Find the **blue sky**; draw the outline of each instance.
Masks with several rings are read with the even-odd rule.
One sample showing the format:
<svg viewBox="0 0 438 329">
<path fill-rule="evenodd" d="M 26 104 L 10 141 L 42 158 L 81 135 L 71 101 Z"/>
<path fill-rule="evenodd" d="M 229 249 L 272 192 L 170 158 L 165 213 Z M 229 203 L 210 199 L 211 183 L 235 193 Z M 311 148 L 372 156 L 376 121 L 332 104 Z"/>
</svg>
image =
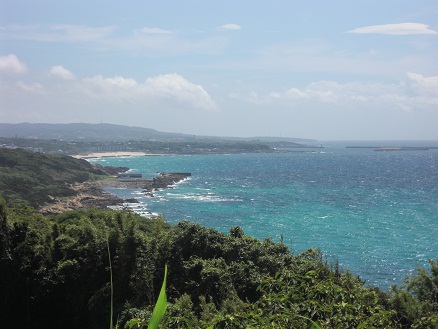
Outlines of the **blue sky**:
<svg viewBox="0 0 438 329">
<path fill-rule="evenodd" d="M 0 0 L 0 122 L 111 123 L 152 128 L 157 130 L 202 135 L 231 136 L 281 136 L 330 140 L 355 140 L 438 139 L 438 4 L 436 0 L 338 1 L 126 1 L 44 1 Z"/>
</svg>

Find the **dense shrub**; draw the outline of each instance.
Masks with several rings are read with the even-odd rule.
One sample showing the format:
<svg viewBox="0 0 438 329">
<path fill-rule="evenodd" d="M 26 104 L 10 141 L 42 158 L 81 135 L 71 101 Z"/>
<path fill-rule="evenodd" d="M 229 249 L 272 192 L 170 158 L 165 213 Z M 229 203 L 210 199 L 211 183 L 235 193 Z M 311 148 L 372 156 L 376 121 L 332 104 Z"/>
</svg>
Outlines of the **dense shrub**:
<svg viewBox="0 0 438 329">
<path fill-rule="evenodd" d="M 108 249 L 109 245 L 113 273 L 114 303 L 114 322 L 118 321 L 120 329 L 129 319 L 138 318 L 138 323 L 147 323 L 162 283 L 164 265 L 168 263 L 168 309 L 162 324 L 164 328 L 310 328 L 315 321 L 322 328 L 433 328 L 437 326 L 437 263 L 431 260 L 431 270 L 420 269 L 407 281 L 405 287 L 395 287 L 388 293 L 366 287 L 362 281 L 348 272 L 341 272 L 325 263 L 319 251 L 311 249 L 299 255 L 292 255 L 282 243 L 275 243 L 270 240 L 261 241 L 245 235 L 241 228 L 235 227 L 227 234 L 184 221 L 172 227 L 160 217 L 149 219 L 130 213 L 96 210 L 68 212 L 54 217 L 43 216 L 27 206 L 7 207 L 5 201 L 0 199 L 0 269 L 0 322 L 4 328 L 101 328 L 109 327 L 110 307 L 110 295 Z"/>
</svg>

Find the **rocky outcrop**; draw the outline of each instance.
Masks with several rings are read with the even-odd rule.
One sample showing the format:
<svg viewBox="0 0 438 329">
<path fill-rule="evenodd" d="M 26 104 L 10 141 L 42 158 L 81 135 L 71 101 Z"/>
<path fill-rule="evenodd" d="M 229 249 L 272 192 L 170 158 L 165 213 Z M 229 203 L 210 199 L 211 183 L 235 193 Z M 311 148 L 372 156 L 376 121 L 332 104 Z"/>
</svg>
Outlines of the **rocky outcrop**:
<svg viewBox="0 0 438 329">
<path fill-rule="evenodd" d="M 65 211 L 94 208 L 105 209 L 109 206 L 122 205 L 125 201 L 107 192 L 93 182 L 87 182 L 83 183 L 75 183 L 70 187 L 76 192 L 76 196 L 66 199 L 62 199 L 52 198 L 52 203 L 40 208 L 39 211 L 44 214 L 57 214 L 65 212 Z"/>
<path fill-rule="evenodd" d="M 69 210 L 73 210 L 95 208 L 105 209 L 109 206 L 113 206 L 122 205 L 127 202 L 132 203 L 139 202 L 134 199 L 123 200 L 105 191 L 105 188 L 116 188 L 143 189 L 146 194 L 152 197 L 155 190 L 169 188 L 173 185 L 191 176 L 191 173 L 161 173 L 156 177 L 152 178 L 130 179 L 121 179 L 105 180 L 92 182 L 76 183 L 70 187 L 76 192 L 74 197 L 67 199 L 61 199 L 53 198 L 52 203 L 41 208 L 40 212 L 46 214 L 58 214 Z"/>
<path fill-rule="evenodd" d="M 146 192 L 153 192 L 154 190 L 161 189 L 169 188 L 173 185 L 191 176 L 191 173 L 176 172 L 170 173 L 164 172 L 153 178 L 142 178 L 124 179 L 106 180 L 95 183 L 102 188 L 119 188 L 138 189 L 142 189 Z"/>
<path fill-rule="evenodd" d="M 191 176 L 191 173 L 160 173 L 159 176 L 155 177 L 143 187 L 144 191 L 145 194 L 151 197 L 155 197 L 154 196 L 153 192 L 158 189 L 162 189 L 169 188 L 173 185 Z"/>
<path fill-rule="evenodd" d="M 103 170 L 110 175 L 115 176 L 119 175 L 118 174 L 127 172 L 130 168 L 126 167 L 107 166 L 102 166 L 98 164 L 93 164 L 97 167 L 99 167 Z"/>
<path fill-rule="evenodd" d="M 145 190 L 168 188 L 173 185 L 191 176 L 191 173 L 160 173 L 158 177 L 153 178 L 151 186 L 147 186 L 146 185 Z"/>
</svg>

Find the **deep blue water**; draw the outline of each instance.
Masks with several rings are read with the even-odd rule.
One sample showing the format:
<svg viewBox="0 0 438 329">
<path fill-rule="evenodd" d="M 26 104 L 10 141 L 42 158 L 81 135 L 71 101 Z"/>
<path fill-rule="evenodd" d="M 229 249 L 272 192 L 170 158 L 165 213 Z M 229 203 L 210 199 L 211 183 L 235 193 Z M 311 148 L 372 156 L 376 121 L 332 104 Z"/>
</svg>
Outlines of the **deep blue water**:
<svg viewBox="0 0 438 329">
<path fill-rule="evenodd" d="M 426 266 L 428 258 L 437 259 L 438 252 L 438 150 L 420 151 L 376 152 L 371 149 L 347 149 L 341 144 L 333 144 L 314 153 L 258 154 L 108 158 L 93 160 L 104 165 L 128 166 L 145 177 L 153 177 L 158 172 L 192 172 L 192 177 L 170 189 L 157 192 L 154 198 L 144 197 L 141 191 L 117 190 L 110 191 L 126 198 L 136 196 L 150 211 L 162 214 L 171 224 L 186 219 L 226 232 L 233 226 L 240 225 L 247 234 L 262 239 L 268 236 L 275 241 L 280 241 L 281 235 L 292 252 L 298 253 L 312 247 L 319 248 L 330 261 L 338 259 L 340 265 L 374 285 L 387 289 L 392 283 L 400 284 L 404 276 L 412 272 L 417 264 Z"/>
</svg>

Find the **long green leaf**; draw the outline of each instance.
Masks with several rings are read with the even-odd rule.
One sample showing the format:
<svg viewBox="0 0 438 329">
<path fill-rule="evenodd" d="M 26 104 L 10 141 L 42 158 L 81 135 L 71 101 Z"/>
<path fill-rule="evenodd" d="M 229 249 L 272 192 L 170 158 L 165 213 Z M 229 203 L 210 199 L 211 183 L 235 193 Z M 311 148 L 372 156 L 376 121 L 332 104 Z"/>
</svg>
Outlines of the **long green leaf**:
<svg viewBox="0 0 438 329">
<path fill-rule="evenodd" d="M 109 243 L 109 239 L 107 237 L 107 245 L 109 262 L 110 280 L 110 287 L 111 291 L 110 292 L 111 296 L 110 313 L 110 329 L 113 329 L 113 285 L 112 268 L 111 259 Z"/>
<path fill-rule="evenodd" d="M 167 276 L 167 265 L 165 265 L 164 277 L 162 287 L 157 301 L 153 311 L 151 319 L 149 324 L 148 329 L 156 329 L 160 323 L 164 315 L 165 311 L 167 307 L 166 286 Z"/>
<path fill-rule="evenodd" d="M 305 319 L 311 322 L 312 324 L 312 328 L 318 329 L 322 329 L 321 328 L 317 323 L 310 319 L 310 318 L 299 315 L 295 315 L 301 318 Z"/>
</svg>

